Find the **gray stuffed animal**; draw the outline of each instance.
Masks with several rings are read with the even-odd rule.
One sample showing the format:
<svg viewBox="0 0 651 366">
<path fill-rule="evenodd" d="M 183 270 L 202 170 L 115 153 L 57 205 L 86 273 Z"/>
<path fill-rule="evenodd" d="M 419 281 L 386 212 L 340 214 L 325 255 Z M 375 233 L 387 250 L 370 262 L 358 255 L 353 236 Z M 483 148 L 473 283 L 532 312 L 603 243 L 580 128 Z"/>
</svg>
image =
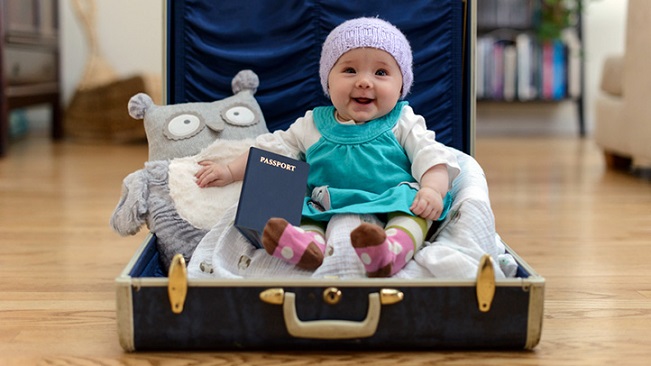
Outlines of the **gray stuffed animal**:
<svg viewBox="0 0 651 366">
<path fill-rule="evenodd" d="M 136 234 L 144 224 L 157 236 L 157 246 L 162 263 L 167 270 L 174 254 L 181 253 L 188 262 L 199 242 L 228 208 L 237 202 L 241 183 L 222 187 L 198 188 L 194 175 L 199 168 L 198 162 L 205 159 L 228 162 L 247 150 L 252 144 L 255 137 L 268 131 L 262 112 L 254 96 L 259 84 L 258 76 L 250 70 L 242 70 L 232 80 L 233 96 L 213 102 L 166 105 L 156 105 L 148 95 L 141 93 L 132 97 L 128 104 L 129 114 L 136 119 L 143 119 L 149 147 L 149 160 L 142 169 L 132 173 L 123 180 L 121 198 L 110 220 L 111 227 L 123 236 Z"/>
<path fill-rule="evenodd" d="M 204 102 L 186 103 L 162 106 L 156 105 L 148 95 L 143 93 L 137 94 L 130 99 L 128 106 L 130 116 L 136 119 L 143 119 L 149 147 L 149 161 L 166 160 L 193 155 L 198 153 L 217 139 L 235 140 L 248 138 L 269 132 L 261 110 L 254 96 L 259 84 L 258 76 L 252 70 L 241 70 L 232 80 L 231 84 L 234 96 L 212 102 Z"/>
</svg>

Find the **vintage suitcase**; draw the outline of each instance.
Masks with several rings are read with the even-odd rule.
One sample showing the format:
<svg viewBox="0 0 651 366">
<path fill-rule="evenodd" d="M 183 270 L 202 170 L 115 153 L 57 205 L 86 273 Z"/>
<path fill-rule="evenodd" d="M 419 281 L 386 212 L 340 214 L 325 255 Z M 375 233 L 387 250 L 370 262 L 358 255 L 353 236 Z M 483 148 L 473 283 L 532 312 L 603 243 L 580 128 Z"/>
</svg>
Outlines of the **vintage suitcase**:
<svg viewBox="0 0 651 366">
<path fill-rule="evenodd" d="M 167 278 L 160 270 L 154 235 L 150 234 L 117 280 L 117 319 L 121 346 L 126 350 L 288 349 L 415 349 L 531 349 L 537 345 L 541 334 L 544 293 L 544 280 L 516 255 L 520 266 L 517 278 L 495 280 L 491 260 L 482 261 L 476 280 L 382 280 L 364 279 L 349 281 L 267 279 L 251 280 L 188 280 L 182 256 L 177 257 Z"/>
<path fill-rule="evenodd" d="M 176 257 L 168 273 L 164 273 L 159 262 L 155 235 L 150 233 L 117 280 L 117 321 L 121 345 L 126 351 L 145 350 L 324 348 L 349 349 L 533 349 L 541 337 L 545 280 L 506 246 L 519 265 L 516 278 L 496 279 L 490 255 L 483 257 L 474 279 L 361 279 L 351 280 L 323 279 L 189 279 L 182 255 Z M 440 141 L 472 155 L 474 132 L 474 0 L 351 1 L 339 0 L 302 0 L 275 2 L 260 0 L 243 0 L 232 2 L 169 0 L 167 4 L 167 103 L 216 100 L 229 96 L 231 76 L 243 69 L 253 69 L 260 76 L 260 86 L 256 95 L 270 130 L 282 129 L 313 106 L 326 103 L 318 79 L 319 48 L 330 29 L 346 19 L 364 15 L 385 17 L 404 31 L 412 44 L 416 82 L 408 100 L 426 119 Z"/>
</svg>

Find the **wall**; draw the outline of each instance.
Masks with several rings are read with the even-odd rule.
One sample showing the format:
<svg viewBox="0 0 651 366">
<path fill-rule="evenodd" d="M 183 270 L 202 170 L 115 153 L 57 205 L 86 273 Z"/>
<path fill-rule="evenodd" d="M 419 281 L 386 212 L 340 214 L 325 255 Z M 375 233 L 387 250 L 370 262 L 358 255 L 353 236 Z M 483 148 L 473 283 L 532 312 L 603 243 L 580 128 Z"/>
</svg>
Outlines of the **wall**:
<svg viewBox="0 0 651 366">
<path fill-rule="evenodd" d="M 122 78 L 137 73 L 163 74 L 163 5 L 165 0 L 96 0 L 97 8 L 96 28 L 102 56 Z M 586 4 L 584 17 L 585 63 L 585 116 L 588 133 L 592 130 L 594 98 L 598 91 L 599 75 L 604 57 L 609 54 L 623 52 L 625 15 L 628 0 L 583 0 Z M 578 130 L 577 113 L 574 103 L 569 102 L 555 104 L 542 104 L 538 103 L 523 105 L 479 104 L 477 113 L 478 123 L 477 130 L 479 134 L 559 134 L 575 136 Z M 88 50 L 83 28 L 72 10 L 71 0 L 60 0 L 63 39 L 62 43 L 63 55 L 62 73 L 64 80 L 64 102 L 68 103 L 81 78 L 88 59 Z"/>
<path fill-rule="evenodd" d="M 115 72 L 119 78 L 139 74 L 154 74 L 162 77 L 163 65 L 163 0 L 95 0 L 96 8 L 94 23 L 99 46 L 100 56 Z M 66 106 L 82 78 L 89 59 L 89 42 L 86 36 L 87 32 L 73 9 L 72 0 L 60 0 L 60 12 L 62 35 L 62 69 L 64 102 Z M 82 4 L 86 0 L 80 0 Z"/>
<path fill-rule="evenodd" d="M 590 130 L 593 124 L 594 118 L 594 101 L 599 91 L 600 78 L 603 62 L 606 56 L 616 54 L 624 54 L 625 38 L 626 12 L 628 0 L 589 0 L 586 15 L 587 20 L 585 30 L 587 35 L 586 46 L 586 90 L 587 100 L 586 109 Z"/>
</svg>

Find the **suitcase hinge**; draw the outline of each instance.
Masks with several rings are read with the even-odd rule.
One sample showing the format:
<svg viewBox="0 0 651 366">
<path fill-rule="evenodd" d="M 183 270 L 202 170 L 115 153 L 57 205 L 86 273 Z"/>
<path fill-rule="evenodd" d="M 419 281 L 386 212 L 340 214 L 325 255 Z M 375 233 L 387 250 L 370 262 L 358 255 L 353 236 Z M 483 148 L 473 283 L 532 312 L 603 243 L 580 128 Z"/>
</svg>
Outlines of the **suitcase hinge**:
<svg viewBox="0 0 651 366">
<path fill-rule="evenodd" d="M 188 284 L 187 283 L 187 271 L 185 259 L 182 254 L 177 254 L 173 257 L 168 274 L 168 294 L 172 312 L 179 315 L 183 310 L 184 305 L 187 293 Z"/>
<path fill-rule="evenodd" d="M 477 276 L 476 291 L 479 309 L 482 312 L 489 312 L 495 293 L 495 274 L 493 261 L 491 256 L 485 253 L 480 262 Z"/>
</svg>

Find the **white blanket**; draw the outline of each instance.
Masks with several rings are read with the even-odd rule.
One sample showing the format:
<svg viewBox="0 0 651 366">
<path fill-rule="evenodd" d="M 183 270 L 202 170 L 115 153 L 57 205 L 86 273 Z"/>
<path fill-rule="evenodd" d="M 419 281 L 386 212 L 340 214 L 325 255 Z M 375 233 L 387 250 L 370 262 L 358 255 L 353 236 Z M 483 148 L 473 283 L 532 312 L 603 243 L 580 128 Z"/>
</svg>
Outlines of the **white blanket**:
<svg viewBox="0 0 651 366">
<path fill-rule="evenodd" d="M 486 180 L 483 171 L 475 159 L 464 153 L 453 149 L 457 155 L 461 168 L 461 173 L 454 182 L 451 192 L 454 198 L 451 211 L 432 242 L 427 242 L 403 270 L 395 274 L 396 278 L 447 278 L 458 279 L 475 278 L 480 258 L 487 252 L 499 264 L 496 268 L 496 278 L 513 277 L 518 266 L 511 255 L 507 254 L 501 240 L 495 231 L 494 217 L 491 209 Z M 279 277 L 354 278 L 365 277 L 365 271 L 350 243 L 349 233 L 361 223 L 361 217 L 354 215 L 334 216 L 326 232 L 326 239 L 332 250 L 327 253 L 322 265 L 314 272 L 301 270 L 252 246 L 233 225 L 236 209 L 236 204 L 226 211 L 221 219 L 200 242 L 188 265 L 188 274 L 190 278 L 261 278 Z"/>
</svg>

